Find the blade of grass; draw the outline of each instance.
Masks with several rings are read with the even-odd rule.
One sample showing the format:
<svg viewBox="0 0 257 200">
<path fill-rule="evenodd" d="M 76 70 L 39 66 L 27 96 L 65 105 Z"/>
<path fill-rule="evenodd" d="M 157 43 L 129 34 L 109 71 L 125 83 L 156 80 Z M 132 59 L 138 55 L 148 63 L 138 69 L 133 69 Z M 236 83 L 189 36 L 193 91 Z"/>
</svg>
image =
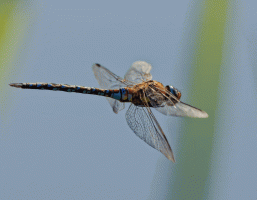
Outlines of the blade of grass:
<svg viewBox="0 0 257 200">
<path fill-rule="evenodd" d="M 173 166 L 171 178 L 170 192 L 168 196 L 169 199 L 206 199 L 208 195 L 210 188 L 206 183 L 210 174 L 213 144 L 215 135 L 214 136 L 215 113 L 217 112 L 218 98 L 219 93 L 218 88 L 223 56 L 223 48 L 225 39 L 225 35 L 228 18 L 230 17 L 229 10 L 229 5 L 230 1 L 226 0 L 222 1 L 205 0 L 199 1 L 195 4 L 197 13 L 193 13 L 187 24 L 191 29 L 187 31 L 186 38 L 191 32 L 195 35 L 190 35 L 191 43 L 185 51 L 190 54 L 183 56 L 186 60 L 182 62 L 189 64 L 183 68 L 190 73 L 188 82 L 189 88 L 188 96 L 191 98 L 185 101 L 189 104 L 204 110 L 209 114 L 209 119 L 184 119 L 182 125 L 183 129 L 180 133 L 176 157 L 177 163 Z"/>
</svg>

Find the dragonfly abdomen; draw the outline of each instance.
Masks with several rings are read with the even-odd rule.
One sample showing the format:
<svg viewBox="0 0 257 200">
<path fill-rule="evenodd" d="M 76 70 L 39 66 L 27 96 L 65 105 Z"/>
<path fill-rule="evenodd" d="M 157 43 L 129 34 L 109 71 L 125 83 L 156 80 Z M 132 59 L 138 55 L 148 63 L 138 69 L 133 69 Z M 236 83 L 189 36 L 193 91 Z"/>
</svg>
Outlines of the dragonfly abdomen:
<svg viewBox="0 0 257 200">
<path fill-rule="evenodd" d="M 11 83 L 10 86 L 25 89 L 33 89 L 48 90 L 59 91 L 70 92 L 86 94 L 90 94 L 108 97 L 124 102 L 127 102 L 132 101 L 132 94 L 129 94 L 128 89 L 124 88 L 110 90 L 108 89 L 102 89 L 90 87 L 79 86 L 75 85 L 62 84 L 48 83 L 44 83 L 38 82 L 36 83 Z"/>
</svg>

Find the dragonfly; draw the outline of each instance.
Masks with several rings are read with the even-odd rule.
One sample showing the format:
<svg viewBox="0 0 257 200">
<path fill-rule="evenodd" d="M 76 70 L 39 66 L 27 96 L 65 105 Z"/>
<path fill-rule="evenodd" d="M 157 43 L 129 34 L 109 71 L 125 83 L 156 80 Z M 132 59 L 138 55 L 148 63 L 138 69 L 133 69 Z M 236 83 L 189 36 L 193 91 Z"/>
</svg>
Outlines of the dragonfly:
<svg viewBox="0 0 257 200">
<path fill-rule="evenodd" d="M 75 85 L 35 82 L 37 83 L 11 83 L 10 86 L 25 89 L 35 89 L 59 91 L 98 95 L 106 97 L 114 113 L 117 113 L 125 108 L 125 102 L 130 104 L 125 116 L 128 125 L 136 135 L 150 146 L 164 154 L 167 158 L 175 163 L 175 157 L 168 141 L 161 127 L 153 114 L 151 109 L 155 109 L 161 113 L 168 116 L 203 118 L 207 118 L 208 114 L 204 111 L 180 101 L 181 96 L 181 92 L 174 87 L 169 85 L 165 86 L 161 83 L 152 79 L 152 76 L 150 72 L 152 68 L 151 64 L 144 61 L 136 61 L 131 66 L 123 78 L 118 76 L 100 64 L 93 64 L 92 68 L 96 79 L 100 86 L 100 88 L 88 87 Z"/>
</svg>

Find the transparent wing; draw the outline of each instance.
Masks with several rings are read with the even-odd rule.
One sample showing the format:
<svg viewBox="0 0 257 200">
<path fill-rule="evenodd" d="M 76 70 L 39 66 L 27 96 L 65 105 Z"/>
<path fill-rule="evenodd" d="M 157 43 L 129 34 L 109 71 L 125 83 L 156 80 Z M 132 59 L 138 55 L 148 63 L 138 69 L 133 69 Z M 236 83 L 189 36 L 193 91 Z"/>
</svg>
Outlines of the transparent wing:
<svg viewBox="0 0 257 200">
<path fill-rule="evenodd" d="M 120 77 L 116 75 L 106 68 L 97 63 L 92 66 L 92 67 L 94 74 L 99 84 L 102 89 L 117 89 L 121 87 L 127 87 L 132 86 L 136 83 L 131 82 Z"/>
<path fill-rule="evenodd" d="M 97 80 L 99 84 L 102 89 L 118 89 L 122 87 L 127 87 L 133 84 L 133 83 L 130 82 L 125 80 L 111 72 L 111 71 L 104 67 L 99 64 L 94 64 L 92 67 L 95 77 Z M 107 98 L 108 101 L 116 114 L 121 110 L 125 108 L 125 104 L 117 100 L 109 98 Z"/>
<path fill-rule="evenodd" d="M 209 117 L 208 116 L 206 112 L 182 102 L 178 99 L 173 94 L 166 90 L 162 90 L 159 88 L 154 87 L 156 86 L 150 86 L 148 90 L 146 90 L 146 95 L 149 99 L 151 103 L 152 106 L 158 111 L 165 115 L 183 117 L 205 118 Z"/>
<path fill-rule="evenodd" d="M 169 102 L 165 102 L 160 106 L 162 107 L 156 107 L 156 110 L 160 112 L 165 115 L 182 117 L 186 117 L 201 118 L 207 118 L 208 116 L 208 114 L 206 112 L 194 107 L 184 103 L 180 101 L 181 102 L 178 102 L 174 105 L 169 104 Z"/>
<path fill-rule="evenodd" d="M 125 75 L 125 80 L 130 81 L 136 83 L 140 83 L 144 81 L 147 81 L 152 79 L 152 74 L 151 76 L 150 72 L 152 68 L 152 67 L 149 63 L 142 61 L 138 61 L 134 62 Z"/>
<path fill-rule="evenodd" d="M 174 162 L 175 162 L 174 156 L 171 148 L 159 124 L 151 111 L 152 110 L 148 107 L 140 107 L 136 106 L 132 103 L 126 113 L 126 119 L 129 126 L 137 136 L 146 142 L 147 144 L 163 153 L 168 159 Z"/>
</svg>

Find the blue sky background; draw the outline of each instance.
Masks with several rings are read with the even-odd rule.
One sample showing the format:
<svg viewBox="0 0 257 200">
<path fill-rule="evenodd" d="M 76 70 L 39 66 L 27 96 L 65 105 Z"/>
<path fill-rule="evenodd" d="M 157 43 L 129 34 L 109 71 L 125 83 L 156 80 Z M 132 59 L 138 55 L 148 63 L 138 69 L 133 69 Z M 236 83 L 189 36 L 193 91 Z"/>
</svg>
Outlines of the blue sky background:
<svg viewBox="0 0 257 200">
<path fill-rule="evenodd" d="M 91 68 L 93 63 L 100 63 L 122 78 L 132 63 L 139 60 L 151 62 L 153 79 L 161 82 L 165 85 L 172 85 L 182 91 L 182 99 L 190 105 L 190 98 L 187 93 L 189 71 L 186 66 L 180 66 L 183 59 L 183 40 L 191 33 L 187 23 L 191 9 L 201 3 L 196 1 L 161 1 L 157 2 L 141 1 L 49 1 L 34 1 L 26 7 L 22 0 L 18 5 L 27 11 L 20 15 L 28 15 L 32 12 L 37 13 L 35 17 L 28 20 L 23 39 L 13 59 L 11 69 L 7 75 L 9 79 L 6 85 L 1 86 L 3 96 L 9 98 L 1 112 L 0 129 L 1 133 L 0 148 L 0 199 L 130 199 L 167 199 L 171 179 L 170 172 L 173 164 L 160 153 L 149 146 L 137 137 L 128 126 L 125 119 L 126 109 L 115 115 L 105 98 L 91 95 L 73 94 L 58 92 L 34 90 L 23 90 L 9 87 L 7 84 L 13 82 L 44 82 L 63 83 L 95 87 L 99 87 Z M 226 35 L 228 44 L 232 44 L 230 48 L 224 50 L 224 58 L 220 81 L 219 110 L 215 113 L 216 147 L 213 151 L 213 169 L 206 187 L 212 185 L 208 199 L 253 199 L 257 197 L 256 147 L 257 135 L 256 76 L 257 6 L 256 1 L 249 0 L 242 2 L 238 2 L 235 11 L 238 17 L 234 33 L 235 40 L 231 41 L 231 35 Z M 169 118 L 153 111 L 164 131 L 176 156 L 177 142 L 183 118 Z M 196 106 L 208 112 L 208 107 Z"/>
</svg>

